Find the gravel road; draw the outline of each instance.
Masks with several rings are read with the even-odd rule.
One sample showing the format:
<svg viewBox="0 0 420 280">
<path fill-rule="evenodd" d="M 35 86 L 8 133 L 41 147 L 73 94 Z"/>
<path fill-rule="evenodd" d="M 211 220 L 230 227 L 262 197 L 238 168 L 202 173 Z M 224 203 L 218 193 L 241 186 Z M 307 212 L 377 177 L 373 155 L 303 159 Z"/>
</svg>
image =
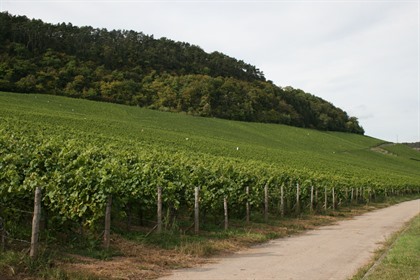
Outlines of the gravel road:
<svg viewBox="0 0 420 280">
<path fill-rule="evenodd" d="M 381 247 L 382 242 L 395 232 L 402 228 L 405 223 L 420 213 L 420 199 L 418 199 L 367 213 L 349 220 L 341 221 L 335 225 L 321 227 L 296 236 L 274 240 L 263 245 L 233 254 L 232 256 L 216 259 L 212 263 L 206 264 L 196 268 L 179 270 L 174 271 L 172 275 L 160 279 L 171 280 L 190 280 L 247 279 L 318 279 L 322 280 L 331 279 L 337 280 L 349 278 L 355 274 L 357 270 L 371 260 L 374 251 Z"/>
</svg>

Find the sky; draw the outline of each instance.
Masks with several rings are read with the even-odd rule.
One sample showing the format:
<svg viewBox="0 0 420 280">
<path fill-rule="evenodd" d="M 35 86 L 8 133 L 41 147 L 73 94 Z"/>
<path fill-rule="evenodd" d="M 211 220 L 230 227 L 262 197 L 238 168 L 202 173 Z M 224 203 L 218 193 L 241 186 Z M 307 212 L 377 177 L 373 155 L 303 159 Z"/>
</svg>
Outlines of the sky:
<svg viewBox="0 0 420 280">
<path fill-rule="evenodd" d="M 79 26 L 87 25 L 100 28 L 135 30 L 158 38 L 163 37 L 200 46 L 207 52 L 218 51 L 255 66 L 262 71 L 267 79 L 282 87 L 291 86 L 320 97 L 343 109 L 350 115 L 358 118 L 367 135 L 392 142 L 420 142 L 420 12 L 420 0 L 392 0 L 386 1 L 376 0 L 295 1 L 267 0 L 249 1 L 242 0 L 210 1 L 191 0 L 187 1 L 168 0 L 164 1 L 118 0 L 0 0 L 0 10 L 16 15 L 23 15 L 55 24 L 64 22 Z"/>
</svg>

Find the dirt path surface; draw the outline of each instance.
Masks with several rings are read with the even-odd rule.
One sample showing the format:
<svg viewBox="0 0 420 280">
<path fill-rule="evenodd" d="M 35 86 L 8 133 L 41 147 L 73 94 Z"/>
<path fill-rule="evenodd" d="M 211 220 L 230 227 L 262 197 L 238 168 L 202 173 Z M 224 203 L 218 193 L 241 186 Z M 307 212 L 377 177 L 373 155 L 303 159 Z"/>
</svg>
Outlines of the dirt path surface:
<svg viewBox="0 0 420 280">
<path fill-rule="evenodd" d="M 197 268 L 174 271 L 172 275 L 162 278 L 168 280 L 204 279 L 208 280 L 225 279 L 326 279 L 343 280 L 352 277 L 357 271 L 361 267 L 371 260 L 374 251 L 380 247 L 382 242 L 395 232 L 402 228 L 405 223 L 415 216 L 420 213 L 420 199 L 418 199 L 367 213 L 349 220 L 339 222 L 335 225 L 322 227 L 316 230 L 312 230 L 297 236 L 275 240 L 258 247 L 236 253 L 230 257 L 215 259 L 213 263 L 207 264 Z"/>
</svg>

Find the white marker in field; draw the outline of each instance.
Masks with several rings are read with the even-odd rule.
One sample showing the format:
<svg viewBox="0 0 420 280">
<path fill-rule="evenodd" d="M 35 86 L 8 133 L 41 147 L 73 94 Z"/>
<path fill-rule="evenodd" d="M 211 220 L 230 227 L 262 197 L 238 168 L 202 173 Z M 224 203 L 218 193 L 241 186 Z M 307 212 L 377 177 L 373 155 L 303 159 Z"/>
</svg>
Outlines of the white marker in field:
<svg viewBox="0 0 420 280">
<path fill-rule="evenodd" d="M 239 150 L 239 147 L 236 147 L 236 150 Z"/>
</svg>

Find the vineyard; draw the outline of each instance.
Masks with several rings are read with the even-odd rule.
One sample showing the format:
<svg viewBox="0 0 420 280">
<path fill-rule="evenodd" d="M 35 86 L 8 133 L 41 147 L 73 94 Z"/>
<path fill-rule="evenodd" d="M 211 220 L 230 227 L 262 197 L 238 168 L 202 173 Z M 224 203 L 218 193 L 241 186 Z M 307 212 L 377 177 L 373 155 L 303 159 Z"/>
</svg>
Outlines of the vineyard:
<svg viewBox="0 0 420 280">
<path fill-rule="evenodd" d="M 112 216 L 113 228 L 122 222 L 133 224 L 148 223 L 152 229 L 155 220 L 157 230 L 177 224 L 186 230 L 195 223 L 198 232 L 198 219 L 201 226 L 228 224 L 227 218 L 249 219 L 249 212 L 275 216 L 296 215 L 304 211 L 321 211 L 355 203 L 364 203 L 399 194 L 418 194 L 420 190 L 420 153 L 402 145 L 380 146 L 388 153 L 380 153 L 371 148 L 384 144 L 381 140 L 359 135 L 334 132 L 323 132 L 279 125 L 237 122 L 152 111 L 134 107 L 71 99 L 55 96 L 0 93 L 0 216 L 11 236 L 18 226 L 27 223 L 28 217 L 23 213 L 33 211 L 35 188 L 42 191 L 41 212 L 44 227 L 58 231 L 85 231 L 97 234 L 102 232 L 106 212 Z"/>
</svg>

